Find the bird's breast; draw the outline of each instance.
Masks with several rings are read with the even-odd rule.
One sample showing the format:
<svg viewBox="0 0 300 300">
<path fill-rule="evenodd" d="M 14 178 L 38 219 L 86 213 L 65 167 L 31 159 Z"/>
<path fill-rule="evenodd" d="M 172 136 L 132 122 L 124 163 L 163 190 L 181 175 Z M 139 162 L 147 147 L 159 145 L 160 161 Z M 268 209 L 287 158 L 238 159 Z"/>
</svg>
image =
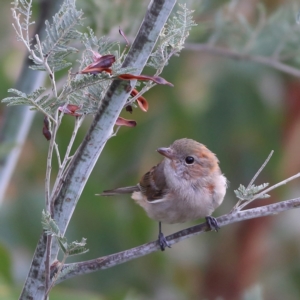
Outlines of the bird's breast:
<svg viewBox="0 0 300 300">
<path fill-rule="evenodd" d="M 182 223 L 187 221 L 205 217 L 209 215 L 213 212 L 214 208 L 212 195 L 207 194 L 191 190 L 187 192 L 183 189 L 170 191 L 164 198 L 152 202 L 147 200 L 146 197 L 139 192 L 135 192 L 132 197 L 139 205 L 143 207 L 149 217 L 155 220 L 170 224 L 175 223 Z"/>
</svg>

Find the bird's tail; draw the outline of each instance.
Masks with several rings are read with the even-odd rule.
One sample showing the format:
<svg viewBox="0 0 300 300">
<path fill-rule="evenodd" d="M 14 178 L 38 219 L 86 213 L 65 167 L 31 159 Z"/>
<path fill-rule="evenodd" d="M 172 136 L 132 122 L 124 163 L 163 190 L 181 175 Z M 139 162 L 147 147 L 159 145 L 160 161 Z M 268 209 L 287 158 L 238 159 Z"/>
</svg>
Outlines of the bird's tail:
<svg viewBox="0 0 300 300">
<path fill-rule="evenodd" d="M 106 190 L 104 191 L 100 194 L 95 194 L 98 196 L 112 196 L 122 194 L 128 194 L 132 193 L 136 191 L 140 191 L 139 187 L 137 185 L 135 186 L 123 187 L 110 190 Z"/>
</svg>

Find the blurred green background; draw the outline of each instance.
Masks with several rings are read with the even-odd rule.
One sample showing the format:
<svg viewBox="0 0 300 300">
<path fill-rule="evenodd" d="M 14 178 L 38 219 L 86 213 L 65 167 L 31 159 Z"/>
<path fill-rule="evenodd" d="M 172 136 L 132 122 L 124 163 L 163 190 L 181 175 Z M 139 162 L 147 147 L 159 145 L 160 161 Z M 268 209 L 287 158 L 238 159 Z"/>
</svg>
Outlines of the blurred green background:
<svg viewBox="0 0 300 300">
<path fill-rule="evenodd" d="M 147 170 L 160 161 L 161 157 L 155 150 L 159 147 L 170 145 L 175 139 L 189 137 L 201 142 L 218 155 L 223 172 L 230 182 L 225 201 L 213 215 L 218 216 L 229 212 L 236 202 L 233 191 L 241 184 L 247 185 L 272 149 L 276 152 L 256 183 L 270 182 L 274 184 L 300 171 L 300 88 L 299 79 L 253 62 L 246 62 L 190 50 L 188 46 L 179 57 L 173 57 L 161 76 L 174 84 L 174 88 L 157 86 L 145 94 L 151 108 L 145 113 L 136 108 L 131 116 L 127 111 L 122 113 L 123 117 L 137 120 L 138 126 L 134 128 L 121 127 L 117 136 L 109 140 L 85 188 L 66 234 L 69 240 L 79 240 L 83 237 L 87 238 L 89 252 L 73 260 L 86 260 L 121 251 L 157 239 L 157 225 L 127 196 L 103 198 L 93 196 L 105 189 L 136 184 Z M 275 216 L 247 221 L 226 226 L 218 233 L 208 233 L 181 242 L 163 253 L 158 252 L 110 269 L 69 280 L 54 288 L 50 295 L 50 299 L 176 299 L 300 299 L 300 265 L 299 210 L 293 210 Z M 19 295 L 30 265 L 32 256 L 41 231 L 41 212 L 44 206 L 44 179 L 48 143 L 42 135 L 43 115 L 37 114 L 0 211 L 0 299 L 14 299 Z M 84 10 L 87 24 L 93 27 L 99 36 L 104 35 L 117 38 L 119 25 L 129 38 L 134 36 L 150 1 L 84 1 L 78 0 L 78 5 Z M 7 89 L 14 86 L 19 74 L 25 54 L 24 46 L 17 41 L 11 24 L 10 6 L 7 2 L 2 4 L 0 23 L 0 57 L 1 99 L 8 96 Z M 211 28 L 203 26 L 210 20 L 216 19 L 225 1 L 187 1 L 187 6 L 195 10 L 194 17 L 199 26 L 192 30 L 188 43 L 206 42 Z M 271 198 L 253 204 L 260 205 L 300 196 L 299 179 L 271 193 Z M 74 121 L 73 117 L 65 116 L 58 138 L 58 143 L 62 149 L 66 148 Z M 255 22 L 257 0 L 244 1 L 237 6 L 238 12 Z M 267 11 L 267 16 L 291 2 L 279 1 L 264 1 Z M 195 224 L 191 223 L 162 226 L 166 235 Z M 77 145 L 85 134 L 90 122 L 88 117 L 78 136 Z M 257 50 L 268 56 L 271 46 Z M 5 114 L 5 106 L 1 104 L 0 122 Z M 299 59 L 292 62 L 294 67 L 299 67 Z M 285 36 L 278 36 L 276 41 L 280 42 Z M 228 39 L 234 37 L 234 33 L 228 33 Z M 35 17 L 39 7 L 35 7 Z"/>
</svg>

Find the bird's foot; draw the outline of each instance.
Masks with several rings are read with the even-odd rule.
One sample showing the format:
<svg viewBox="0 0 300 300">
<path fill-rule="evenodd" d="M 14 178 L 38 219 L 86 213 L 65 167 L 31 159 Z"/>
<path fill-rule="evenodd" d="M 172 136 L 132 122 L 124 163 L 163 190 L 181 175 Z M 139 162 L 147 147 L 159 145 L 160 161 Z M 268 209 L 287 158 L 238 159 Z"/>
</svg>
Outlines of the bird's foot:
<svg viewBox="0 0 300 300">
<path fill-rule="evenodd" d="M 220 228 L 220 225 L 219 227 L 217 219 L 211 216 L 206 216 L 208 217 L 205 217 L 207 225 L 208 225 L 211 230 L 215 230 L 217 233 Z"/>
<path fill-rule="evenodd" d="M 161 232 L 159 232 L 158 239 L 158 243 L 160 247 L 161 251 L 164 251 L 166 247 L 171 248 L 171 246 L 167 240 L 166 239 L 163 233 Z"/>
</svg>

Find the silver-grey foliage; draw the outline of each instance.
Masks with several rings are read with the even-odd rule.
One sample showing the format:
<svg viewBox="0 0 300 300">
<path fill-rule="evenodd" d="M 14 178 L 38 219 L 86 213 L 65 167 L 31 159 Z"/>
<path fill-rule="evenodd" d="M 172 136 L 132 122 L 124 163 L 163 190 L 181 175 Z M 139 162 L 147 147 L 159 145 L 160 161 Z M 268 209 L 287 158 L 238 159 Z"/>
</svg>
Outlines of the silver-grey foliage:
<svg viewBox="0 0 300 300">
<path fill-rule="evenodd" d="M 72 41 L 78 41 L 82 35 L 77 29 L 78 25 L 82 25 L 82 20 L 83 12 L 76 9 L 75 0 L 65 0 L 57 14 L 54 15 L 52 23 L 46 20 L 46 34 L 47 36 L 41 44 L 41 50 L 48 62 L 48 63 L 52 70 L 58 71 L 72 65 L 71 62 L 66 61 L 66 57 L 72 53 L 79 52 L 76 48 L 69 45 Z M 43 64 L 40 63 L 31 56 L 35 64 L 31 68 L 39 70 L 46 70 Z M 35 52 L 38 57 L 40 52 L 39 45 L 35 45 Z"/>
<path fill-rule="evenodd" d="M 84 237 L 80 242 L 74 241 L 68 244 L 67 238 L 62 235 L 55 221 L 50 215 L 50 214 L 43 211 L 42 214 L 42 224 L 45 234 L 55 237 L 58 242 L 60 248 L 65 256 L 69 256 L 81 254 L 88 252 L 88 248 L 85 248 L 86 244 L 86 240 Z"/>
</svg>

